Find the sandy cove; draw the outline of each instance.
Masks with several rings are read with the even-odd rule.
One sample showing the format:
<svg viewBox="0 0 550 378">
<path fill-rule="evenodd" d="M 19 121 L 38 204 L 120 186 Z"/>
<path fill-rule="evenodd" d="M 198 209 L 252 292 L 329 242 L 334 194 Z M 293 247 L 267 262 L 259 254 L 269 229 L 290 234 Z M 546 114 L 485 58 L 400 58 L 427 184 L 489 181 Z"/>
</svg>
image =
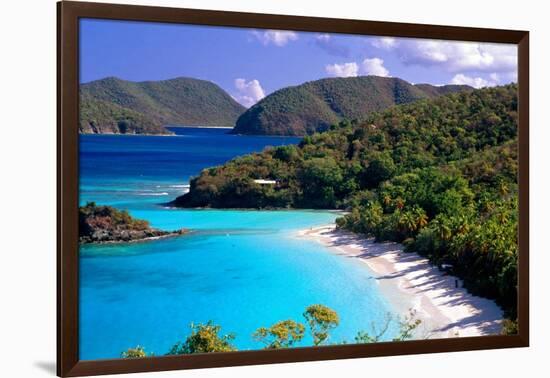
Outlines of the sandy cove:
<svg viewBox="0 0 550 378">
<path fill-rule="evenodd" d="M 427 259 L 415 253 L 403 252 L 403 245 L 393 242 L 375 243 L 372 238 L 363 238 L 355 234 L 336 229 L 334 224 L 300 231 L 297 237 L 310 238 L 328 247 L 334 253 L 356 259 L 366 264 L 374 274 L 384 295 L 401 316 L 405 316 L 409 309 L 414 309 L 422 322 L 416 334 L 416 338 L 438 338 L 488 335 L 500 333 L 503 314 L 500 308 L 494 301 L 469 294 L 462 286 L 461 280 L 440 271 L 429 263 Z"/>
</svg>

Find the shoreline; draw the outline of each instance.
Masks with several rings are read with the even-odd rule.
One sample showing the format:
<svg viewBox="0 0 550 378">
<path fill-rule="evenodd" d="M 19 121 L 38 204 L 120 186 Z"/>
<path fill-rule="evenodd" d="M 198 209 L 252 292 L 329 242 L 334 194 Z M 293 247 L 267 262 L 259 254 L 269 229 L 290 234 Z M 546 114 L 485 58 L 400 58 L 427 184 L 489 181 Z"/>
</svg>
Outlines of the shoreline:
<svg viewBox="0 0 550 378">
<path fill-rule="evenodd" d="M 318 212 L 320 211 L 329 213 L 333 213 L 341 215 L 345 215 L 349 213 L 345 210 L 333 209 L 323 209 L 303 208 L 305 209 L 297 208 L 276 207 L 268 208 L 250 208 L 212 207 L 181 207 L 170 205 L 173 201 L 162 203 L 158 204 L 165 209 L 178 210 L 189 210 L 206 211 L 210 210 L 215 211 L 255 211 L 253 212 L 262 211 L 269 211 L 280 212 L 295 211 L 314 212 Z"/>
<path fill-rule="evenodd" d="M 170 231 L 165 234 L 161 235 L 151 236 L 135 239 L 125 240 L 107 240 L 103 241 L 83 242 L 79 242 L 79 246 L 88 245 L 109 245 L 128 244 L 145 242 L 158 240 L 176 237 L 185 235 L 189 235 L 193 231 L 188 229 L 182 229 L 174 231 Z"/>
<path fill-rule="evenodd" d="M 230 130 L 234 128 L 234 126 L 202 126 L 184 125 L 166 125 L 163 127 L 168 128 L 184 128 L 213 129 L 228 129 Z"/>
<path fill-rule="evenodd" d="M 471 295 L 462 285 L 462 280 L 440 271 L 425 258 L 413 252 L 404 252 L 401 244 L 393 242 L 375 243 L 373 238 L 365 238 L 347 231 L 337 230 L 334 224 L 299 231 L 297 236 L 313 240 L 327 247 L 331 252 L 346 257 L 355 259 L 359 262 L 365 264 L 374 275 L 384 296 L 401 317 L 405 316 L 411 308 L 416 311 L 416 317 L 423 321 L 415 333 L 415 338 L 441 338 L 479 336 L 500 334 L 503 313 L 499 306 L 492 300 Z"/>
<path fill-rule="evenodd" d="M 135 133 L 87 133 L 79 132 L 79 136 L 83 135 L 90 136 L 145 136 L 166 137 L 170 137 L 179 136 L 175 133 L 158 134 L 146 133 L 137 134 Z"/>
</svg>

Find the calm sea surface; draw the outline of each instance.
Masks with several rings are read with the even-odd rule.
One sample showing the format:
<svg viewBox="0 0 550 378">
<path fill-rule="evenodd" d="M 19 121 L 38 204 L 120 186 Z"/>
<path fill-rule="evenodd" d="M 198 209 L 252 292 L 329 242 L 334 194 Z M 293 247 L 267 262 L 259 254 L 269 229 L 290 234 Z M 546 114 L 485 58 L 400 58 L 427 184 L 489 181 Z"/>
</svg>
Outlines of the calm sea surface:
<svg viewBox="0 0 550 378">
<path fill-rule="evenodd" d="M 189 324 L 211 321 L 221 325 L 224 333 L 235 333 L 235 345 L 240 349 L 257 349 L 263 346 L 252 340 L 251 334 L 259 327 L 268 326 L 280 320 L 291 319 L 301 321 L 304 307 L 320 302 L 334 309 L 340 314 L 341 324 L 332 334 L 332 342 L 352 341 L 358 330 L 371 330 L 373 323 L 381 327 L 387 312 L 393 311 L 379 292 L 376 281 L 365 267 L 354 260 L 332 254 L 318 243 L 295 237 L 298 230 L 332 223 L 337 215 L 326 211 L 272 211 L 182 210 L 165 208 L 162 204 L 187 191 L 190 177 L 198 174 L 204 168 L 221 164 L 237 156 L 274 146 L 300 142 L 298 138 L 236 136 L 227 134 L 227 129 L 176 129 L 178 136 L 132 136 L 82 135 L 80 139 L 80 203 L 91 201 L 128 210 L 133 216 L 149 220 L 154 227 L 170 230 L 184 227 L 195 230 L 193 234 L 171 239 L 128 244 L 83 246 L 80 253 L 80 358 L 84 360 L 120 357 L 122 351 L 139 344 L 157 355 L 162 355 L 189 333 Z M 300 345 L 311 345 L 311 339 L 305 338 Z M 387 335 L 391 337 L 396 331 L 394 326 Z"/>
</svg>

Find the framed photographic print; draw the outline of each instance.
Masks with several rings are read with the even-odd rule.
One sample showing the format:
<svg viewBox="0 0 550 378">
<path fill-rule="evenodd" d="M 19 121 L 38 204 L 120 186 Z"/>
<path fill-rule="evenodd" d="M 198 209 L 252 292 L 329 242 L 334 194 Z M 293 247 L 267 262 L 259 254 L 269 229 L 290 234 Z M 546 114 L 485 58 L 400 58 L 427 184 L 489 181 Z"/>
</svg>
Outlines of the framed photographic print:
<svg viewBox="0 0 550 378">
<path fill-rule="evenodd" d="M 528 31 L 517 31 L 74 2 L 58 2 L 58 376 L 74 376 L 514 347 L 528 346 L 528 136 L 529 106 Z"/>
</svg>

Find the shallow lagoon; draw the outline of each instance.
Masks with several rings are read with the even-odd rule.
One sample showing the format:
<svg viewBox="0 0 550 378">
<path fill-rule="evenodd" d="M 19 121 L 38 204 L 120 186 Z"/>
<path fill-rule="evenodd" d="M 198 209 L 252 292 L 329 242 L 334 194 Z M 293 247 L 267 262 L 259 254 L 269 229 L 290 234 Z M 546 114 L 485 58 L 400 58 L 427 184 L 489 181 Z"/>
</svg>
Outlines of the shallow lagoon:
<svg viewBox="0 0 550 378">
<path fill-rule="evenodd" d="M 177 129 L 181 136 L 171 137 L 125 136 L 81 136 L 81 204 L 91 200 L 129 210 L 132 215 L 150 221 L 153 226 L 165 229 L 190 228 L 194 233 L 181 237 L 121 245 L 86 246 L 81 249 L 80 268 L 80 359 L 116 358 L 127 348 L 140 345 L 157 355 L 165 354 L 173 344 L 185 338 L 189 331 L 189 324 L 211 320 L 221 325 L 224 333 L 235 333 L 235 346 L 241 349 L 255 349 L 263 346 L 252 340 L 251 334 L 258 328 L 285 319 L 302 320 L 301 314 L 306 306 L 320 302 L 336 310 L 342 322 L 332 335 L 331 342 L 352 341 L 358 330 L 370 330 L 373 322 L 381 328 L 387 312 L 394 312 L 378 289 L 378 284 L 364 264 L 332 253 L 316 242 L 296 237 L 298 230 L 332 223 L 338 214 L 326 211 L 254 211 L 169 209 L 161 205 L 186 190 L 189 178 L 209 166 L 220 164 L 238 155 L 261 150 L 264 146 L 297 143 L 297 138 L 229 136 L 222 129 Z M 300 345 L 311 345 L 311 339 L 305 338 Z M 397 331 L 391 328 L 388 337 Z"/>
</svg>

